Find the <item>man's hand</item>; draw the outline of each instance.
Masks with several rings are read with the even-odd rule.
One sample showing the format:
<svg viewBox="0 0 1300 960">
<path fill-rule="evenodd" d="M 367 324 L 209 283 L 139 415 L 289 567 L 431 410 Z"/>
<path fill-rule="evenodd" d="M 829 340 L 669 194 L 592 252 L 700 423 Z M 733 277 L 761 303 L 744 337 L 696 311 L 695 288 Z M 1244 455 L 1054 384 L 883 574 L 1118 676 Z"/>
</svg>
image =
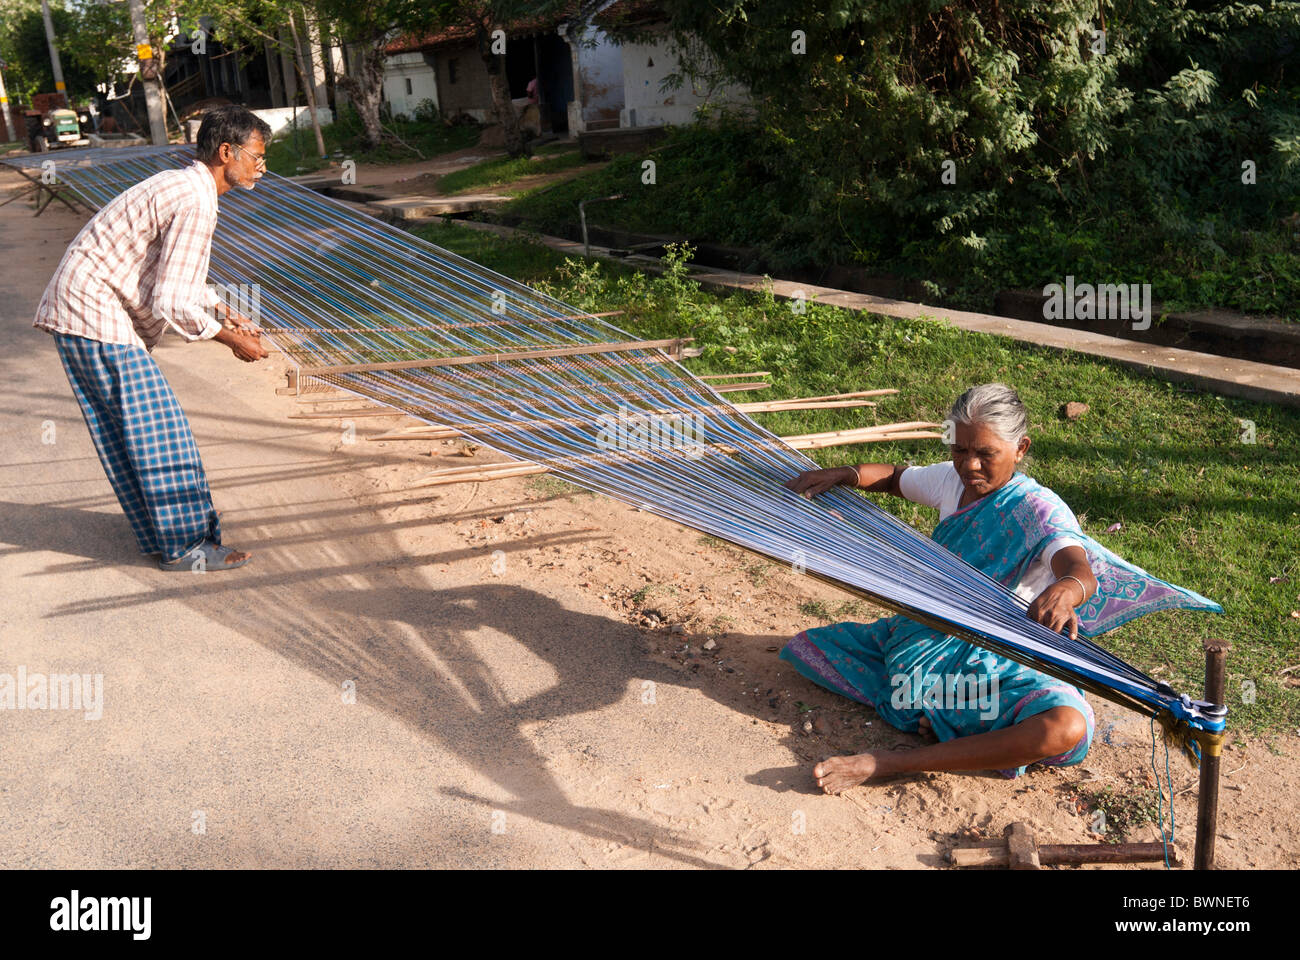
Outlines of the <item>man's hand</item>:
<svg viewBox="0 0 1300 960">
<path fill-rule="evenodd" d="M 263 344 L 258 333 L 230 327 L 224 327 L 213 339 L 228 346 L 237 359 L 247 362 L 253 362 L 264 359 L 269 355 Z"/>
<path fill-rule="evenodd" d="M 819 470 L 805 471 L 785 483 L 786 488 L 809 499 L 838 485 L 856 486 L 858 477 L 857 470 L 852 466 Z"/>
</svg>

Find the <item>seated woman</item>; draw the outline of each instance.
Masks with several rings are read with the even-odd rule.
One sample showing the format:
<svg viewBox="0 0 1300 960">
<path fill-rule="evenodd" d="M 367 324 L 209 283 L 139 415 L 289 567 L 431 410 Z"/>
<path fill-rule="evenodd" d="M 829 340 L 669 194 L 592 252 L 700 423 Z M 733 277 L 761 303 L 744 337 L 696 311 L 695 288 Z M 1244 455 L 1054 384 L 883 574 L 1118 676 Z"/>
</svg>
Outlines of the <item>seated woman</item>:
<svg viewBox="0 0 1300 960">
<path fill-rule="evenodd" d="M 1030 448 L 1026 409 L 1013 389 L 996 383 L 971 387 L 951 407 L 952 461 L 919 468 L 878 464 L 808 471 L 787 482 L 786 487 L 809 498 L 840 484 L 903 497 L 938 509 L 940 520 L 932 538 L 1024 599 L 1029 617 L 1055 630 L 1091 636 L 1155 610 L 1183 607 L 1220 611 L 1217 603 L 1160 580 L 1125 562 L 1083 533 L 1070 509 L 1058 496 L 1015 469 Z M 899 615 L 868 624 L 846 623 L 804 631 L 788 642 L 780 655 L 813 682 L 873 707 L 891 726 L 910 732 L 934 733 L 940 742 L 906 751 L 880 750 L 822 761 L 813 770 L 818 786 L 833 794 L 876 777 L 906 772 L 999 770 L 1016 777 L 1029 764 L 1071 765 L 1083 761 L 1093 737 L 1094 717 L 1080 690 L 1066 683 Z"/>
</svg>

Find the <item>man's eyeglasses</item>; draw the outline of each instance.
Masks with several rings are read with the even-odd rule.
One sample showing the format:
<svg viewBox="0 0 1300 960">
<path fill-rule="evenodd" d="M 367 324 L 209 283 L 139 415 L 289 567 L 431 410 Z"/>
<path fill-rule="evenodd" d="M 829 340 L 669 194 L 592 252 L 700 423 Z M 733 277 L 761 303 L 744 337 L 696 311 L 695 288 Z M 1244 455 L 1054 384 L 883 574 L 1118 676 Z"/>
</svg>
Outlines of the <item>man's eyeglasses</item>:
<svg viewBox="0 0 1300 960">
<path fill-rule="evenodd" d="M 247 152 L 249 156 L 253 157 L 255 162 L 255 168 L 260 169 L 266 169 L 265 154 L 255 154 L 240 145 L 231 143 L 232 148 L 242 153 Z"/>
</svg>

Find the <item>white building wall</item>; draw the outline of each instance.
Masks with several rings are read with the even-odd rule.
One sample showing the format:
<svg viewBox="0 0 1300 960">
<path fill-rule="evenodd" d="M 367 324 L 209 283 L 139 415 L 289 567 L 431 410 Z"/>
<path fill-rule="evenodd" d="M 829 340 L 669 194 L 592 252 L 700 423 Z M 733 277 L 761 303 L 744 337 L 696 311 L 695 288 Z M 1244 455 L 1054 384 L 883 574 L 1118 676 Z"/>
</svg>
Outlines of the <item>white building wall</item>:
<svg viewBox="0 0 1300 960">
<path fill-rule="evenodd" d="M 654 126 L 668 124 L 688 124 L 694 121 L 696 108 L 705 103 L 740 108 L 750 105 L 751 99 L 744 87 L 723 85 L 712 87 L 688 77 L 680 88 L 664 91 L 660 88 L 668 75 L 678 69 L 679 55 L 668 36 L 652 44 L 630 43 L 622 45 L 624 107 L 620 114 L 620 127 Z"/>
<path fill-rule="evenodd" d="M 570 135 L 587 130 L 617 127 L 624 104 L 624 75 L 621 49 L 599 28 L 588 25 L 581 37 L 567 36 L 574 65 L 574 99 L 568 106 Z"/>
<path fill-rule="evenodd" d="M 417 52 L 400 54 L 385 58 L 383 87 L 385 99 L 390 103 L 393 116 L 413 117 L 415 110 L 423 100 L 428 99 L 438 105 L 438 97 L 435 71 L 427 62 L 423 54 Z"/>
<path fill-rule="evenodd" d="M 271 129 L 273 137 L 291 129 L 296 119 L 297 126 L 310 136 L 312 128 L 311 123 L 311 110 L 306 106 L 298 106 L 255 110 L 251 111 L 257 116 L 267 122 Z M 317 122 L 323 127 L 333 122 L 333 113 L 328 106 L 317 106 Z"/>
</svg>

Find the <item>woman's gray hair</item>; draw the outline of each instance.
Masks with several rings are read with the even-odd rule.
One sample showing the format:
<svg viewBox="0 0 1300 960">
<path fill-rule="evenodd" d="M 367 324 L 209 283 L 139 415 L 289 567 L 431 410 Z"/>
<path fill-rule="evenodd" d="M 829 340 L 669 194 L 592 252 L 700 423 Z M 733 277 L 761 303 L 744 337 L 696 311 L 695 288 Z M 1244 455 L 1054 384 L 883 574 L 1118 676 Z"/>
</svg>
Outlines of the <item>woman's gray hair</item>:
<svg viewBox="0 0 1300 960">
<path fill-rule="evenodd" d="M 1028 420 L 1026 408 L 1014 389 L 1002 383 L 986 383 L 969 388 L 954 403 L 949 413 L 949 420 L 970 426 L 979 423 L 985 424 L 1005 440 L 1014 444 L 1027 434 Z"/>
</svg>

